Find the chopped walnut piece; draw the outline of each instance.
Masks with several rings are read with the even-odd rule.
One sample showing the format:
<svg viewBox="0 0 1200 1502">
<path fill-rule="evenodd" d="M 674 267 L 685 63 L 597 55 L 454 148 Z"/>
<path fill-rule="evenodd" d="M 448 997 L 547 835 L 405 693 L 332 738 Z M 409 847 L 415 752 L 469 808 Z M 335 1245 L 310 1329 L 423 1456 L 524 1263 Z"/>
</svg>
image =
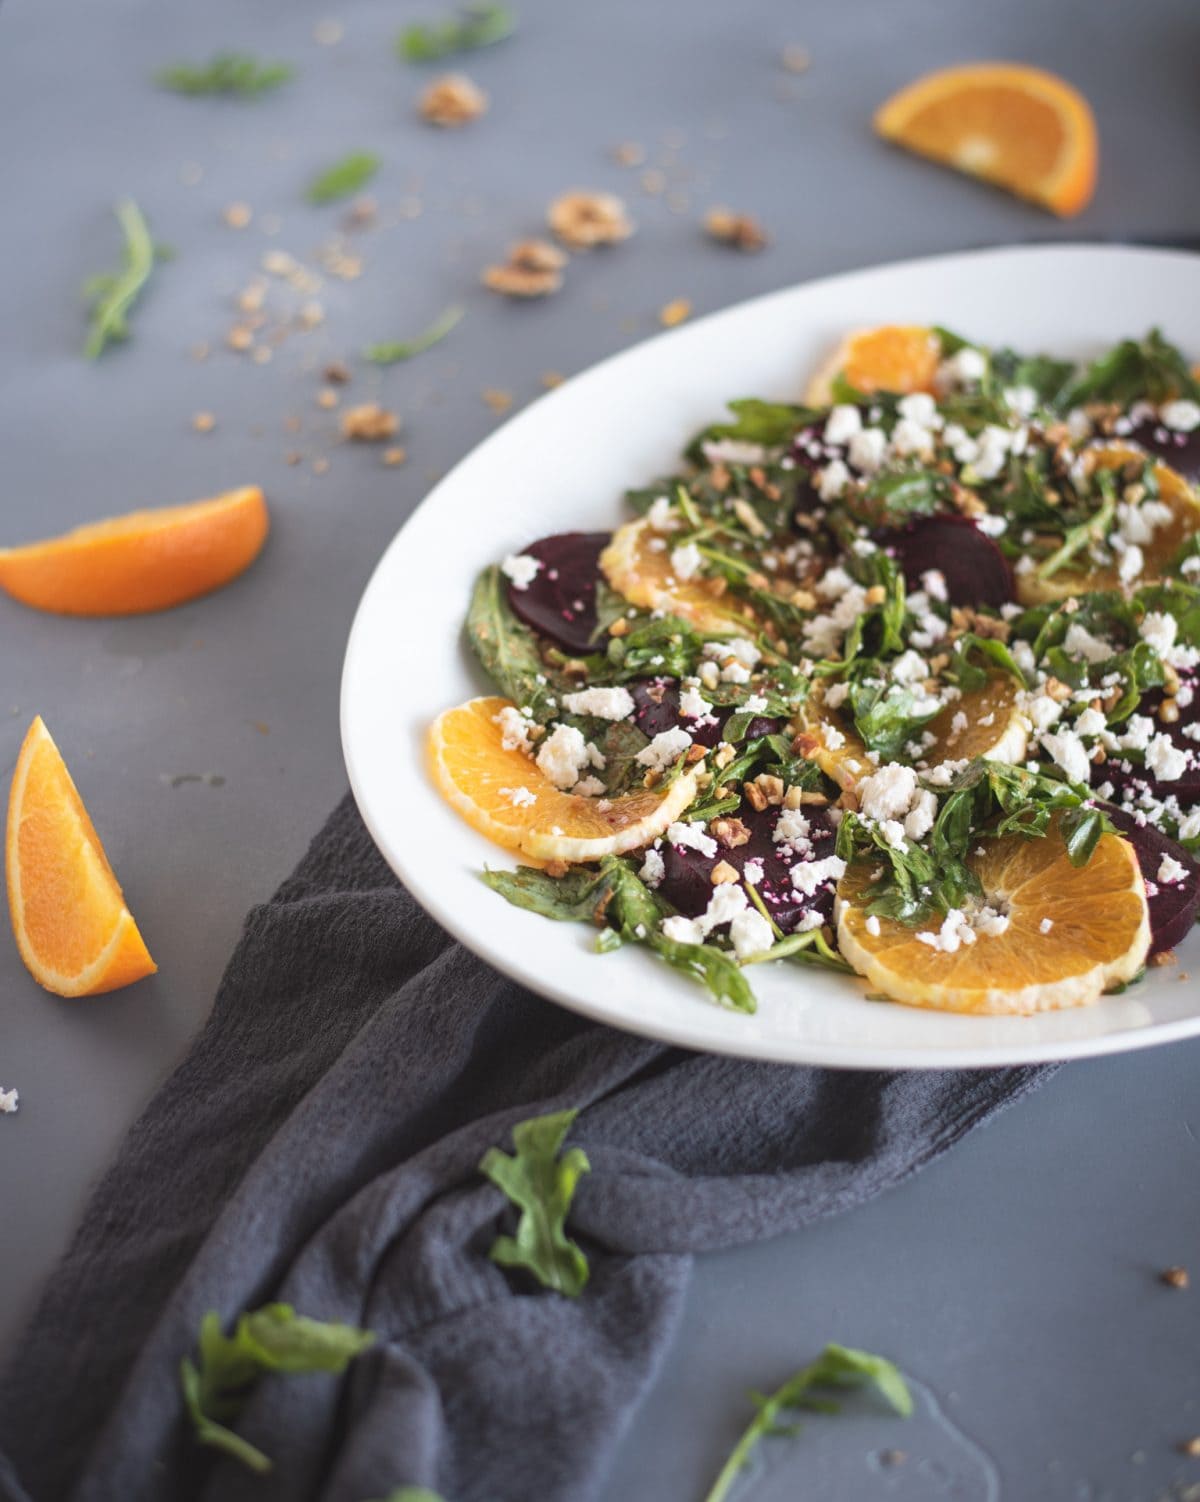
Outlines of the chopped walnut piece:
<svg viewBox="0 0 1200 1502">
<path fill-rule="evenodd" d="M 393 446 L 385 450 L 381 456 L 381 462 L 388 467 L 394 467 L 402 465 L 406 462 L 407 456 L 406 450 L 399 446 Z"/>
<path fill-rule="evenodd" d="M 704 227 L 709 237 L 745 252 L 758 252 L 768 244 L 767 236 L 757 221 L 750 216 L 736 213 L 725 207 L 718 206 L 709 210 L 705 217 Z"/>
<path fill-rule="evenodd" d="M 1189 1276 L 1186 1268 L 1179 1266 L 1171 1266 L 1164 1270 L 1160 1276 L 1163 1283 L 1173 1288 L 1180 1289 L 1187 1289 L 1189 1285 Z"/>
<path fill-rule="evenodd" d="M 216 422 L 214 415 L 210 412 L 202 411 L 196 413 L 192 420 L 192 426 L 195 431 L 202 434 L 211 432 L 215 428 Z"/>
<path fill-rule="evenodd" d="M 556 292 L 562 286 L 562 270 L 568 258 L 558 247 L 545 240 L 532 239 L 516 243 L 510 248 L 507 263 L 486 268 L 482 276 L 483 284 L 490 289 L 509 296 L 520 297 L 537 297 Z"/>
<path fill-rule="evenodd" d="M 610 636 L 619 637 L 626 635 L 629 630 L 629 624 L 627 619 L 620 617 L 611 623 L 608 629 Z"/>
<path fill-rule="evenodd" d="M 327 386 L 319 391 L 316 398 L 317 405 L 323 409 L 330 410 L 338 406 L 339 400 L 337 392 Z"/>
<path fill-rule="evenodd" d="M 972 607 L 953 606 L 951 610 L 951 625 L 959 631 L 970 631 L 984 638 L 994 639 L 1006 644 L 1010 637 L 1012 628 L 1011 623 L 1000 618 L 979 613 Z"/>
<path fill-rule="evenodd" d="M 242 202 L 235 202 L 228 205 L 223 212 L 222 217 L 226 225 L 232 228 L 239 229 L 245 228 L 250 224 L 252 217 L 252 211 L 249 205 Z"/>
<path fill-rule="evenodd" d="M 781 805 L 784 799 L 785 789 L 782 779 L 774 775 L 763 773 L 754 779 L 753 783 L 747 785 L 747 791 L 751 787 L 756 787 L 762 794 L 768 805 Z"/>
<path fill-rule="evenodd" d="M 496 415 L 502 415 L 512 407 L 514 398 L 511 392 L 498 388 L 485 388 L 482 394 L 482 399 Z"/>
<path fill-rule="evenodd" d="M 398 415 L 375 403 L 367 403 L 344 410 L 341 416 L 340 429 L 343 437 L 355 441 L 380 441 L 393 437 L 400 426 Z"/>
<path fill-rule="evenodd" d="M 348 366 L 342 361 L 333 361 L 326 366 L 323 373 L 325 380 L 332 384 L 345 384 L 351 380 L 351 372 Z"/>
<path fill-rule="evenodd" d="M 785 70 L 794 74 L 801 74 L 807 71 L 810 66 L 810 56 L 807 49 L 797 44 L 790 44 L 784 48 L 781 58 L 781 63 Z"/>
<path fill-rule="evenodd" d="M 710 878 L 713 885 L 733 884 L 739 880 L 739 875 L 735 867 L 723 860 L 713 867 Z"/>
<path fill-rule="evenodd" d="M 646 159 L 646 152 L 644 147 L 635 142 L 623 142 L 614 148 L 612 154 L 615 161 L 620 165 L 630 167 L 635 167 L 643 165 Z"/>
<path fill-rule="evenodd" d="M 432 80 L 418 100 L 418 112 L 425 121 L 441 127 L 458 127 L 478 118 L 487 110 L 488 97 L 471 79 L 461 74 L 447 74 Z"/>
<path fill-rule="evenodd" d="M 1196 1458 L 1200 1457 L 1200 1436 L 1195 1436 L 1181 1443 L 1179 1446 L 1181 1453 L 1192 1458 Z"/>
<path fill-rule="evenodd" d="M 665 327 L 669 328 L 674 327 L 686 320 L 691 312 L 691 302 L 685 298 L 677 298 L 668 303 L 660 310 L 659 321 Z"/>
<path fill-rule="evenodd" d="M 749 842 L 752 834 L 742 820 L 734 817 L 721 817 L 711 822 L 710 832 L 720 843 L 728 848 L 736 848 Z"/>
<path fill-rule="evenodd" d="M 714 757 L 714 763 L 719 769 L 723 769 L 732 763 L 736 756 L 736 751 L 733 745 L 723 742 L 717 748 Z"/>
<path fill-rule="evenodd" d="M 569 247 L 580 250 L 623 241 L 633 233 L 634 226 L 622 201 L 611 193 L 573 190 L 560 196 L 549 207 L 547 216 L 550 229 Z"/>
<path fill-rule="evenodd" d="M 1150 957 L 1148 963 L 1152 967 L 1163 967 L 1175 963 L 1177 956 L 1173 950 L 1168 949 L 1159 951 Z M 1168 1281 L 1164 1273 L 1164 1279 Z"/>
</svg>

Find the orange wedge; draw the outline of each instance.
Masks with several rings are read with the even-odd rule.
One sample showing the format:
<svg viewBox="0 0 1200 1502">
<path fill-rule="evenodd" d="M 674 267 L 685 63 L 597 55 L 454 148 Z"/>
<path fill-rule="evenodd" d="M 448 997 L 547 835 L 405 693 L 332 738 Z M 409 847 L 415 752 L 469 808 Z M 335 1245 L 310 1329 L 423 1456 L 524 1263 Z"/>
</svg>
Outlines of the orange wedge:
<svg viewBox="0 0 1200 1502">
<path fill-rule="evenodd" d="M 804 393 L 805 404 L 822 408 L 833 403 L 833 380 L 840 375 L 856 390 L 866 393 L 881 391 L 903 393 L 934 392 L 936 374 L 941 356 L 940 342 L 932 330 L 925 327 L 888 325 L 854 332 L 847 336 L 811 379 Z"/>
<path fill-rule="evenodd" d="M 890 98 L 877 112 L 874 123 L 879 135 L 916 153 L 1002 187 L 1063 217 L 1077 215 L 1093 197 L 1099 149 L 1094 117 L 1086 99 L 1060 76 L 1020 64 L 983 63 L 950 68 L 925 75 Z"/>
<path fill-rule="evenodd" d="M 1181 548 L 1200 528 L 1200 499 L 1184 477 L 1164 463 L 1155 463 L 1154 472 L 1159 491 L 1158 500 L 1172 511 L 1172 519 L 1155 528 L 1151 539 L 1142 545 L 1143 565 L 1139 574 L 1129 583 L 1135 588 L 1167 577 Z M 1016 575 L 1018 597 L 1022 604 L 1033 605 L 1067 598 L 1087 591 L 1119 589 L 1123 586 L 1114 565 L 1098 565 L 1087 558 L 1085 550 L 1045 580 L 1034 571 Z M 1147 456 L 1142 452 L 1123 445 L 1112 445 L 1088 451 L 1097 467 L 1113 470 L 1131 462 L 1140 470 Z"/>
<path fill-rule="evenodd" d="M 6 872 L 11 919 L 20 955 L 33 977 L 48 990 L 67 997 L 98 994 L 120 988 L 157 971 L 123 898 L 122 892 L 68 770 L 40 716 L 33 721 L 20 752 L 11 785 L 7 827 Z"/>
<path fill-rule="evenodd" d="M 0 551 L 0 587 L 24 604 L 59 614 L 97 616 L 139 614 L 173 607 L 227 584 L 249 567 L 261 550 L 269 529 L 267 508 L 260 488 L 247 486 L 212 499 L 160 510 L 137 512 L 87 525 L 51 540 Z"/>
<path fill-rule="evenodd" d="M 724 580 L 715 578 L 677 580 L 673 574 L 671 560 L 672 534 L 659 535 L 644 518 L 619 527 L 600 557 L 600 567 L 610 586 L 632 604 L 648 610 L 659 610 L 689 620 L 700 629 L 717 635 L 744 634 L 748 627 L 757 630 L 751 609 L 736 597 L 724 592 Z"/>
<path fill-rule="evenodd" d="M 1045 837 L 1028 839 L 1016 834 L 982 841 L 983 854 L 968 858 L 983 886 L 985 904 L 1009 916 L 1006 930 L 997 934 L 978 933 L 974 941 L 947 953 L 918 939 L 918 932 L 938 933 L 940 921 L 914 928 L 883 916 L 869 921 L 866 894 L 876 862 L 862 859 L 849 868 L 837 889 L 838 942 L 842 955 L 872 986 L 894 1000 L 921 1007 L 974 1014 L 1019 1015 L 1092 1003 L 1107 989 L 1132 979 L 1146 963 L 1150 934 L 1145 891 L 1133 846 L 1115 835 L 1103 835 L 1087 864 L 1073 867 L 1056 826 Z"/>
<path fill-rule="evenodd" d="M 696 769 L 687 769 L 664 790 L 642 789 L 608 800 L 561 791 L 544 775 L 531 756 L 518 749 L 505 749 L 497 717 L 512 701 L 494 696 L 477 698 L 442 713 L 430 728 L 428 747 L 430 771 L 440 792 L 471 826 L 505 848 L 521 852 L 541 861 L 585 862 L 638 848 L 661 835 L 696 797 Z"/>
</svg>

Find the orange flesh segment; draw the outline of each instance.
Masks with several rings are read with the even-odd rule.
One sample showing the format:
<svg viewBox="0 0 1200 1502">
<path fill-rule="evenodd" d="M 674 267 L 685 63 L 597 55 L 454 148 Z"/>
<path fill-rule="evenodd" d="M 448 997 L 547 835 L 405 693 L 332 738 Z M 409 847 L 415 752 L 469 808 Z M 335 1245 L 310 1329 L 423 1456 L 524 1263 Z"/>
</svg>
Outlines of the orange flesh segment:
<svg viewBox="0 0 1200 1502">
<path fill-rule="evenodd" d="M 717 593 L 718 580 L 677 580 L 673 575 L 670 557 L 673 545 L 670 534 L 657 534 L 644 519 L 619 527 L 600 556 L 600 568 L 610 586 L 633 605 L 648 610 L 662 610 L 690 621 L 701 629 L 723 635 L 757 629 L 751 609 L 731 593 Z M 665 543 L 664 548 L 652 546 L 657 542 Z"/>
<path fill-rule="evenodd" d="M 927 326 L 885 325 L 849 334 L 811 380 L 805 392 L 805 400 L 809 405 L 826 406 L 833 402 L 833 380 L 840 375 L 855 389 L 866 394 L 881 391 L 901 393 L 934 392 L 941 352 L 938 337 Z"/>
</svg>

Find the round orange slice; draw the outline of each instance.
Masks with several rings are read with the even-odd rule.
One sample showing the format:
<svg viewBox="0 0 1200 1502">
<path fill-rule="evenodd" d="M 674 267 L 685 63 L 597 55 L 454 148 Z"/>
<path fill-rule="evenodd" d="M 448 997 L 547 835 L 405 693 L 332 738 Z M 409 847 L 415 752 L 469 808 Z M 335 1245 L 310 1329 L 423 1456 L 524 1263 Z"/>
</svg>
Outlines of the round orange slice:
<svg viewBox="0 0 1200 1502">
<path fill-rule="evenodd" d="M 933 331 L 923 326 L 886 325 L 850 333 L 838 346 L 809 381 L 803 398 L 807 405 L 821 407 L 832 405 L 834 399 L 833 382 L 840 374 L 855 390 L 865 393 L 881 391 L 898 393 L 933 392 L 941 354 L 940 342 Z"/>
<path fill-rule="evenodd" d="M 644 518 L 620 526 L 600 556 L 600 568 L 611 587 L 633 605 L 649 610 L 659 610 L 688 620 L 702 630 L 719 636 L 745 632 L 748 627 L 756 629 L 753 613 L 743 601 L 724 591 L 724 580 L 713 578 L 682 580 L 676 578 L 671 564 L 672 534 L 658 534 Z"/>
<path fill-rule="evenodd" d="M 1163 463 L 1155 463 L 1154 472 L 1159 491 L 1158 500 L 1171 511 L 1171 519 L 1155 527 L 1152 538 L 1142 546 L 1143 564 L 1140 572 L 1131 582 L 1136 588 L 1170 575 L 1171 567 L 1181 548 L 1200 528 L 1200 498 L 1181 474 Z M 1081 553 L 1047 578 L 1040 578 L 1036 570 L 1016 575 L 1018 597 L 1022 604 L 1033 605 L 1064 599 L 1091 590 L 1119 590 L 1123 584 L 1114 565 L 1096 565 Z M 1146 459 L 1145 453 L 1124 445 L 1112 445 L 1089 451 L 1098 467 L 1113 470 L 1132 462 L 1140 467 Z"/>
<path fill-rule="evenodd" d="M 68 997 L 98 994 L 125 986 L 156 971 L 88 814 L 68 770 L 40 716 L 34 720 L 22 746 L 12 780 L 7 823 L 6 872 L 11 920 L 21 958 L 34 978 L 49 991 Z"/>
<path fill-rule="evenodd" d="M 265 500 L 259 487 L 244 487 L 212 499 L 160 510 L 140 511 L 80 527 L 55 539 L 0 551 L 0 586 L 20 602 L 53 613 L 87 616 L 109 616 L 147 613 L 175 606 L 226 585 L 251 565 L 265 542 L 269 524 Z"/>
<path fill-rule="evenodd" d="M 928 73 L 894 95 L 877 112 L 874 123 L 879 135 L 920 155 L 999 186 L 1063 216 L 1077 215 L 1092 198 L 1097 173 L 1098 145 L 1094 117 L 1086 99 L 1062 78 L 1037 68 L 1018 64 L 978 63 Z"/>
<path fill-rule="evenodd" d="M 643 789 L 610 799 L 590 797 L 559 790 L 524 751 L 505 748 L 498 716 L 512 701 L 495 696 L 474 699 L 442 713 L 430 728 L 428 747 L 430 771 L 440 792 L 470 825 L 503 847 L 524 853 L 541 861 L 584 862 L 636 849 L 657 838 L 693 801 L 697 792 L 696 770 L 688 768 L 663 790 Z"/>
<path fill-rule="evenodd" d="M 971 854 L 968 862 L 981 880 L 985 905 L 1008 918 L 1002 932 L 973 931 L 975 942 L 961 942 L 953 950 L 926 942 L 943 932 L 939 920 L 914 928 L 885 917 L 868 917 L 866 892 L 877 863 L 860 859 L 848 869 L 837 888 L 838 942 L 842 955 L 870 985 L 890 998 L 914 1006 L 971 1014 L 1020 1015 L 1092 1003 L 1107 989 L 1132 979 L 1145 964 L 1150 937 L 1145 889 L 1132 845 L 1115 835 L 1103 835 L 1087 864 L 1073 867 L 1056 826 L 1042 839 L 1013 835 L 982 841 L 982 855 Z"/>
</svg>

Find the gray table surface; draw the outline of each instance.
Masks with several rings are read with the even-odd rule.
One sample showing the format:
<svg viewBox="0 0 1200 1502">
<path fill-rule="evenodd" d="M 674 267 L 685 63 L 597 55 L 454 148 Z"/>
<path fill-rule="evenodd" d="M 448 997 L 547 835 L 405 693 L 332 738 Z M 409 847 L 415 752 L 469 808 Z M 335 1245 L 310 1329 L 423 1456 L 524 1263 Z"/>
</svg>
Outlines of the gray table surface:
<svg viewBox="0 0 1200 1502">
<path fill-rule="evenodd" d="M 41 712 L 64 749 L 161 969 L 154 980 L 99 1001 L 61 1002 L 37 990 L 7 939 L 0 946 L 0 1086 L 20 1088 L 20 1112 L 0 1119 L 0 1347 L 8 1349 L 104 1162 L 201 1023 L 247 907 L 271 891 L 345 787 L 336 720 L 339 668 L 352 612 L 375 559 L 431 481 L 495 426 L 484 387 L 533 398 L 545 371 L 573 372 L 653 331 L 662 304 L 686 296 L 700 313 L 815 274 L 918 253 L 1012 240 L 1200 236 L 1194 177 L 1198 108 L 1193 73 L 1200 13 L 1190 0 L 977 4 L 972 0 L 843 0 L 837 5 L 616 0 L 589 6 L 522 0 L 519 38 L 461 63 L 493 95 L 490 116 L 462 132 L 435 132 L 412 112 L 422 74 L 394 60 L 391 37 L 421 7 L 371 0 L 207 0 L 206 5 L 9 1 L 0 15 L 3 541 L 19 542 L 132 506 L 180 502 L 253 480 L 269 492 L 275 529 L 255 571 L 217 597 L 156 617 L 90 623 L 34 614 L 0 598 L 3 682 L 0 774 L 7 775 L 30 717 Z M 774 1446 L 755 1497 L 1157 1500 L 1199 1496 L 1200 1466 L 1174 1447 L 1200 1428 L 1196 1386 L 1199 1293 L 1165 1290 L 1155 1270 L 1199 1258 L 1197 1043 L 1064 1069 L 1044 1090 L 901 1190 L 834 1223 L 699 1265 L 681 1339 L 628 1439 L 607 1496 L 638 1499 L 698 1497 L 745 1413 L 744 1390 L 776 1383 L 830 1338 L 892 1353 L 920 1382 L 921 1414 L 909 1426 L 867 1410 Z M 1095 203 L 1072 225 L 886 150 L 867 130 L 871 107 L 915 73 L 953 59 L 1013 56 L 1061 69 L 1097 104 L 1105 159 Z M 310 260 L 341 220 L 301 199 L 313 170 L 360 146 L 380 153 L 380 227 L 357 236 L 365 274 L 320 288 L 326 322 L 257 365 L 222 348 L 236 295 L 272 248 Z M 640 228 L 628 246 L 573 262 L 560 296 L 514 307 L 477 288 L 478 271 L 513 238 L 538 229 L 548 199 L 573 184 L 616 190 L 629 200 Z M 408 465 L 385 469 L 376 450 L 336 444 L 336 415 L 317 407 L 321 365 L 374 339 L 410 335 L 453 300 L 469 311 L 450 341 L 411 365 L 356 375 L 346 400 L 379 397 L 403 414 Z M 135 195 L 178 256 L 158 272 L 129 344 L 93 367 L 81 359 L 80 283 L 116 259 L 112 201 Z M 263 103 L 179 100 L 147 84 L 153 66 L 236 46 L 297 62 L 298 81 Z M 761 257 L 741 256 L 704 241 L 697 218 L 716 201 L 759 215 L 775 241 Z M 622 140 L 642 143 L 667 188 L 654 194 L 610 153 Z M 786 43 L 809 48 L 811 71 L 796 79 L 777 62 Z M 253 207 L 251 226 L 235 231 L 220 215 L 235 200 Z M 343 23 L 340 42 L 318 44 L 313 29 L 327 18 Z M 217 417 L 208 436 L 190 428 L 201 409 Z"/>
</svg>

